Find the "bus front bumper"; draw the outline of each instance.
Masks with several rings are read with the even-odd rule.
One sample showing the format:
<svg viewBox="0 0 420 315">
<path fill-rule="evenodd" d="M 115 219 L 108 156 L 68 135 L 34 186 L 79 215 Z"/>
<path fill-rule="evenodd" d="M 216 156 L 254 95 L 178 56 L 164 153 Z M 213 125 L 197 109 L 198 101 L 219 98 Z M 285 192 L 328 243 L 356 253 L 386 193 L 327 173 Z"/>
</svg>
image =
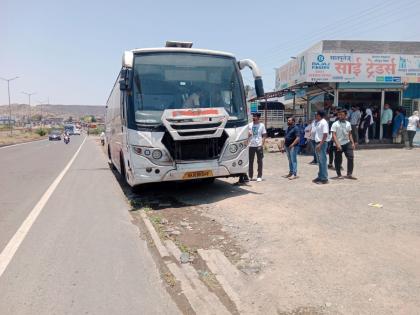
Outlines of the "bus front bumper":
<svg viewBox="0 0 420 315">
<path fill-rule="evenodd" d="M 227 161 L 218 161 L 218 160 L 194 162 L 188 163 L 178 163 L 174 165 L 166 166 L 162 166 L 152 163 L 146 158 L 140 157 L 135 161 L 133 161 L 133 169 L 130 170 L 131 176 L 130 185 L 134 186 L 149 183 L 171 181 L 180 181 L 213 177 L 232 177 L 247 173 L 248 169 L 248 154 L 244 151 L 235 159 Z"/>
</svg>

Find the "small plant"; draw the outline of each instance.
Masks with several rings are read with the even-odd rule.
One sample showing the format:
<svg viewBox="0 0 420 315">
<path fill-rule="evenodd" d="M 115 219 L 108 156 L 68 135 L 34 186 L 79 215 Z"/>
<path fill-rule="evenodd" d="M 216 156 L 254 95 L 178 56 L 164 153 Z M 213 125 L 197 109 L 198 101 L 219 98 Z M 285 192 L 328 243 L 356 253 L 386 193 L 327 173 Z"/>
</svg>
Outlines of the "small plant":
<svg viewBox="0 0 420 315">
<path fill-rule="evenodd" d="M 176 279 L 173 275 L 172 273 L 168 272 L 166 272 L 163 276 L 163 277 L 165 281 L 170 287 L 174 287 L 176 284 Z"/>
<path fill-rule="evenodd" d="M 162 220 L 163 219 L 159 216 L 153 216 L 151 217 L 150 218 L 151 222 L 156 225 L 157 224 L 161 224 Z"/>
<path fill-rule="evenodd" d="M 146 213 L 148 213 L 152 211 L 153 209 L 149 206 L 143 206 L 141 210 L 142 210 Z"/>
<path fill-rule="evenodd" d="M 47 133 L 47 130 L 43 128 L 40 128 L 36 130 L 35 133 L 42 137 L 43 135 L 44 137 Z"/>
</svg>

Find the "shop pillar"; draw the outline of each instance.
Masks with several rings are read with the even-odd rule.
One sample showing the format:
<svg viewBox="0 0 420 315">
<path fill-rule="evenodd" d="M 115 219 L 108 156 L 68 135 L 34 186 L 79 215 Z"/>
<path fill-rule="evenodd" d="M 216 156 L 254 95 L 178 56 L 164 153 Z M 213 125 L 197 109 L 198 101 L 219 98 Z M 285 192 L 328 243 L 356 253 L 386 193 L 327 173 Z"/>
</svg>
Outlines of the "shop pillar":
<svg viewBox="0 0 420 315">
<path fill-rule="evenodd" d="M 380 115 L 380 137 L 378 138 L 383 139 L 383 127 L 381 121 L 382 114 L 384 110 L 385 98 L 385 91 L 383 90 L 381 90 L 381 98 Z"/>
</svg>

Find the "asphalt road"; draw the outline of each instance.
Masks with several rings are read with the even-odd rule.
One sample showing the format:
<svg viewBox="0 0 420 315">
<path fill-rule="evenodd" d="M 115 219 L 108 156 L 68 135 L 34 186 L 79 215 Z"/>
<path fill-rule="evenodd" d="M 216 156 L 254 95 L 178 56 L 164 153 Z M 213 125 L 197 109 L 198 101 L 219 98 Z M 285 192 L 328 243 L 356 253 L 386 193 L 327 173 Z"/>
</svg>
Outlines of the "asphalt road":
<svg viewBox="0 0 420 315">
<path fill-rule="evenodd" d="M 73 136 L 69 145 L 59 142 L 43 141 L 0 149 L 0 314 L 175 314 L 180 313 L 164 288 L 157 269 L 145 243 L 139 236 L 139 231 L 130 221 L 129 208 L 121 189 L 108 167 L 106 159 L 97 143 L 88 137 L 73 163 L 47 199 L 45 193 L 60 174 L 78 150 L 85 136 Z M 43 206 L 38 204 L 39 216 L 30 221 L 39 200 L 48 200 Z M 10 246 L 18 248 L 13 255 L 3 255 Z M 6 261 L 8 265 L 2 274 L 1 266 Z M 21 234 L 22 226 L 27 228 L 26 234 Z"/>
</svg>

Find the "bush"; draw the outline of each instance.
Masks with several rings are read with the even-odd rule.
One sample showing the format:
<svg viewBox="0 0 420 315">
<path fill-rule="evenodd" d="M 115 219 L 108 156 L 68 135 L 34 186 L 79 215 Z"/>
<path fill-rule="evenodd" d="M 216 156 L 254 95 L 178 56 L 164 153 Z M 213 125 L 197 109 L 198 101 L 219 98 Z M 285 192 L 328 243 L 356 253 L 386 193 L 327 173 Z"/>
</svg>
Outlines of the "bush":
<svg viewBox="0 0 420 315">
<path fill-rule="evenodd" d="M 47 133 L 47 130 L 43 128 L 40 128 L 36 130 L 35 133 L 42 137 L 43 135 L 44 137 Z"/>
<path fill-rule="evenodd" d="M 92 135 L 98 135 L 105 130 L 103 129 L 105 128 L 100 128 L 100 127 L 98 128 L 89 128 L 89 134 Z"/>
</svg>

